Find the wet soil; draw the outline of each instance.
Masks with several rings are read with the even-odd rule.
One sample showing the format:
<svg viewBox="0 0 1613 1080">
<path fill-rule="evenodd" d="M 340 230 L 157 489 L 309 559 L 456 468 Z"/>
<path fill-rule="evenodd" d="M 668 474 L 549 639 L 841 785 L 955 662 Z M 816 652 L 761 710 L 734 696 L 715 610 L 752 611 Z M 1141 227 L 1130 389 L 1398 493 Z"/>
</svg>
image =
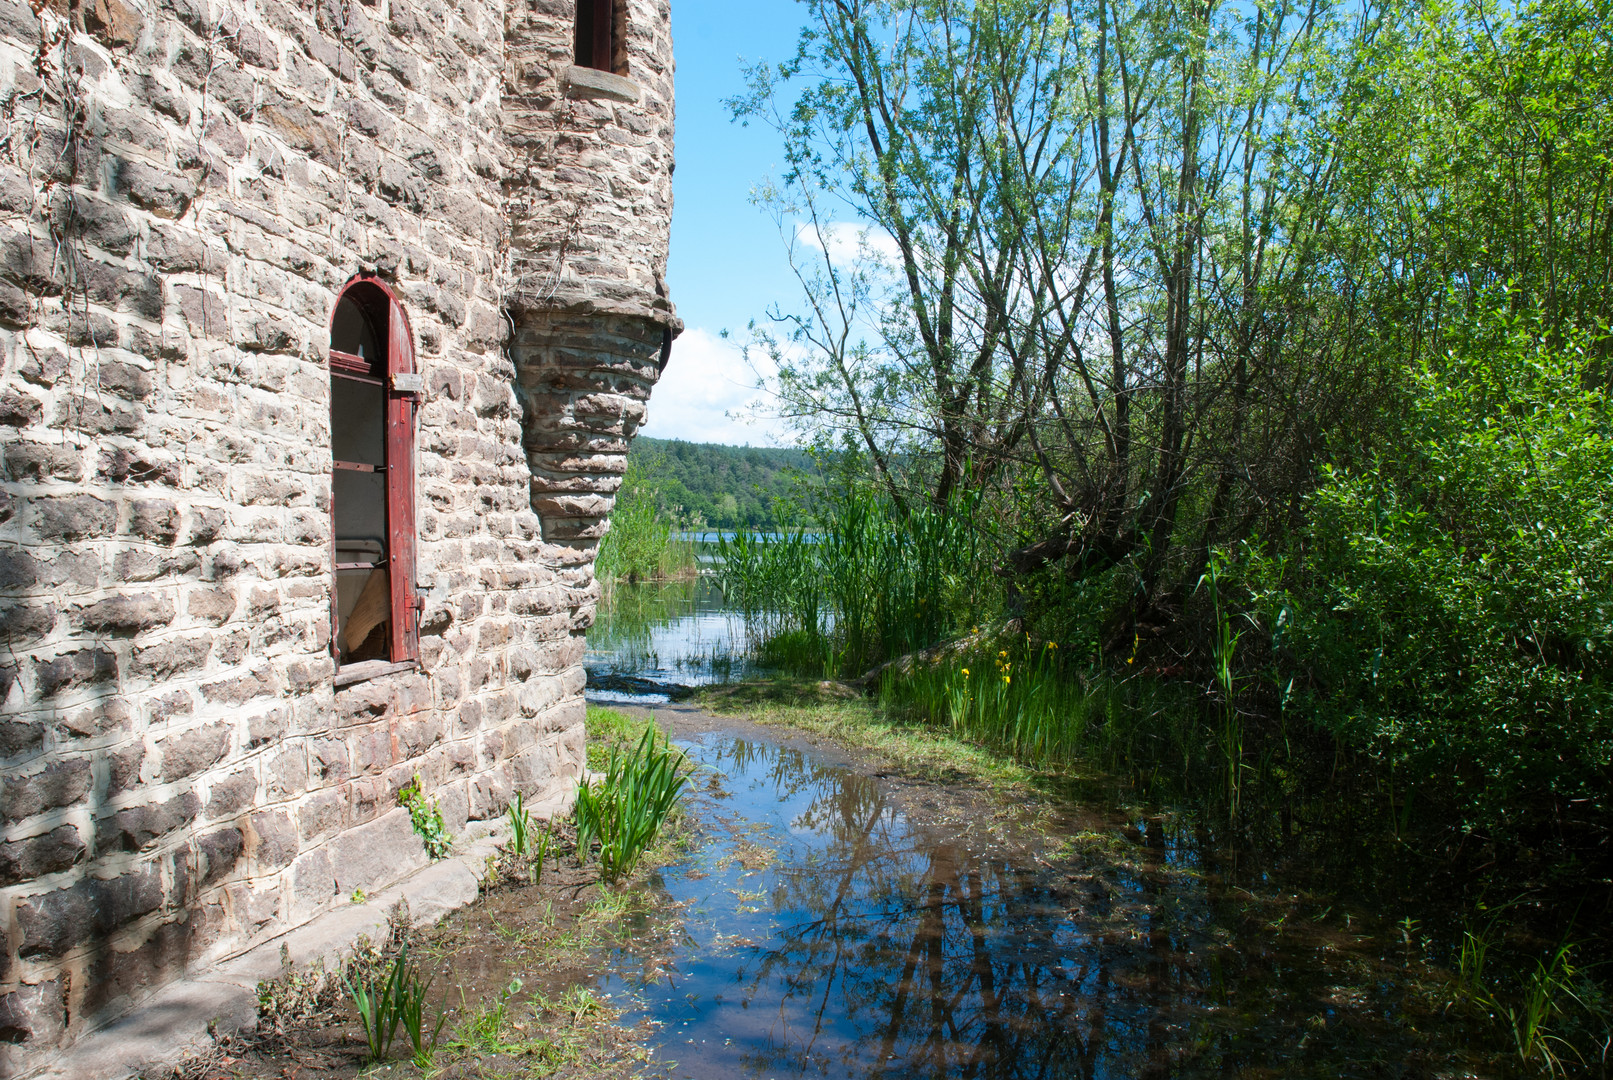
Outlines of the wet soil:
<svg viewBox="0 0 1613 1080">
<path fill-rule="evenodd" d="M 406 1034 L 400 1029 L 388 1063 L 371 1064 L 362 1028 L 336 972 L 287 973 L 276 985 L 277 994 L 291 1005 L 275 1017 L 261 1016 L 256 1034 L 228 1039 L 167 1074 L 167 1080 L 254 1080 L 367 1076 L 504 1077 L 609 1078 L 641 1075 L 649 1026 L 620 1024 L 620 1009 L 594 992 L 601 948 L 633 932 L 635 947 L 649 957 L 676 928 L 676 912 L 655 913 L 640 880 L 605 888 L 595 866 L 579 866 L 573 855 L 550 857 L 536 886 L 528 882 L 530 863 L 505 865 L 503 879 L 474 903 L 432 927 L 406 934 L 414 964 L 432 982 L 428 997 L 431 1022 L 446 1013 L 435 1064 L 425 1071 L 402 1059 L 409 1057 Z M 376 943 L 385 959 L 396 954 L 397 940 Z M 486 1021 L 502 1003 L 502 1022 L 489 1026 Z M 675 840 L 661 849 L 668 854 L 678 850 Z"/>
</svg>

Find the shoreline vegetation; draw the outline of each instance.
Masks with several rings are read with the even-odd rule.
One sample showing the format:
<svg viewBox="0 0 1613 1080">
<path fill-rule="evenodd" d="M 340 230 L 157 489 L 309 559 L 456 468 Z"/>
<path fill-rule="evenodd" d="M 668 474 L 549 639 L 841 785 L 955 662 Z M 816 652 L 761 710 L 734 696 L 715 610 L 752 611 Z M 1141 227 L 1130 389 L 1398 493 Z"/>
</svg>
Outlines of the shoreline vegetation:
<svg viewBox="0 0 1613 1080">
<path fill-rule="evenodd" d="M 814 450 L 814 483 L 775 503 L 771 522 L 721 539 L 720 582 L 746 624 L 749 659 L 806 683 L 862 680 L 883 723 L 915 724 L 1046 774 L 1112 773 L 1149 801 L 1183 807 L 1228 845 L 1347 853 L 1372 875 L 1411 859 L 1464 925 L 1447 941 L 1468 1008 L 1489 1016 L 1525 1074 L 1606 1075 L 1613 1061 L 1613 272 L 1613 6 L 1581 0 L 1234 6 L 1080 4 L 1065 11 L 1038 0 L 932 6 L 807 0 L 796 55 L 754 67 L 734 119 L 773 129 L 786 166 L 757 198 L 786 225 L 802 300 L 754 326 L 747 345 L 770 360 L 777 411 Z"/>
<path fill-rule="evenodd" d="M 669 502 L 661 459 L 648 455 L 631 456 L 611 514 L 609 530 L 600 543 L 595 564 L 595 575 L 607 591 L 619 582 L 686 580 L 699 575 L 695 544 L 678 535 L 704 526 L 698 518 L 685 513 L 680 505 Z"/>
</svg>

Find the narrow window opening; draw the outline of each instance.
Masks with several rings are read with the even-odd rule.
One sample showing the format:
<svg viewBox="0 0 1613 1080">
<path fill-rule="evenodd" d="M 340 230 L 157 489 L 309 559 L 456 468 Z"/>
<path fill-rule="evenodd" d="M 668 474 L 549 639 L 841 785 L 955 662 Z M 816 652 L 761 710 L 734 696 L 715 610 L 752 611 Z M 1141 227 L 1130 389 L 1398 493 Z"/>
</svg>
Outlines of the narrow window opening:
<svg viewBox="0 0 1613 1080">
<path fill-rule="evenodd" d="M 334 566 L 332 649 L 339 665 L 368 660 L 402 661 L 418 655 L 415 635 L 412 443 L 414 396 L 396 391 L 396 375 L 414 370 L 407 321 L 389 292 L 374 282 L 358 280 L 345 289 L 332 315 L 330 344 L 332 484 L 331 512 Z"/>
<path fill-rule="evenodd" d="M 625 15 L 623 0 L 577 0 L 577 12 L 575 46 L 575 61 L 578 66 L 625 75 L 625 61 L 622 30 Z"/>
</svg>

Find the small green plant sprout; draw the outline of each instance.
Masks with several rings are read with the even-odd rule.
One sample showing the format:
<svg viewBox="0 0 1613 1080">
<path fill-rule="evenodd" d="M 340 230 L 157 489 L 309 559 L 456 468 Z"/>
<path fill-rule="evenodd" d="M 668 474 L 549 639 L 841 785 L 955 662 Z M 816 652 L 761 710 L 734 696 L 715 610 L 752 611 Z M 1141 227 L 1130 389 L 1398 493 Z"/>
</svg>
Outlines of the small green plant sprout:
<svg viewBox="0 0 1613 1080">
<path fill-rule="evenodd" d="M 350 898 L 352 904 L 362 904 L 366 903 L 368 898 L 366 892 L 361 888 L 355 888 Z"/>
<path fill-rule="evenodd" d="M 1420 928 L 1419 922 L 1409 915 L 1396 923 L 1402 940 L 1403 948 L 1407 963 L 1409 963 L 1413 946 L 1413 941 Z"/>
<path fill-rule="evenodd" d="M 428 801 L 424 795 L 421 777 L 417 772 L 412 782 L 399 789 L 397 797 L 399 804 L 408 809 L 414 830 L 420 837 L 429 857 L 434 860 L 444 858 L 451 848 L 452 839 L 449 833 L 438 802 L 434 799 Z"/>
<path fill-rule="evenodd" d="M 532 825 L 530 813 L 524 806 L 524 793 L 518 792 L 506 811 L 510 823 L 511 835 L 508 849 L 512 855 L 523 856 L 529 853 L 532 842 Z"/>
<path fill-rule="evenodd" d="M 553 839 L 553 820 L 546 820 L 540 829 L 536 828 L 529 810 L 524 806 L 524 794 L 518 792 L 515 799 L 509 806 L 507 812 L 511 828 L 511 838 L 505 850 L 511 855 L 529 861 L 528 872 L 529 879 L 534 885 L 540 880 L 543 867 L 550 851 Z"/>
<path fill-rule="evenodd" d="M 407 967 L 407 944 L 379 979 L 359 973 L 356 978 L 343 975 L 350 999 L 358 1013 L 364 1032 L 371 1062 L 380 1062 L 386 1058 L 401 1022 L 410 978 Z"/>
<path fill-rule="evenodd" d="M 509 1000 L 523 988 L 522 979 L 514 978 L 502 991 L 496 1005 L 481 1010 L 470 1018 L 461 1032 L 459 1045 L 493 1051 L 498 1048 L 508 1009 Z"/>
<path fill-rule="evenodd" d="M 436 975 L 422 981 L 411 968 L 407 975 L 400 1005 L 401 1020 L 412 1050 L 411 1060 L 416 1067 L 424 1071 L 430 1068 L 434 1062 L 441 1033 L 448 1017 L 446 1002 L 439 1012 L 435 1025 L 428 1030 L 425 1005 L 427 993 Z"/>
</svg>

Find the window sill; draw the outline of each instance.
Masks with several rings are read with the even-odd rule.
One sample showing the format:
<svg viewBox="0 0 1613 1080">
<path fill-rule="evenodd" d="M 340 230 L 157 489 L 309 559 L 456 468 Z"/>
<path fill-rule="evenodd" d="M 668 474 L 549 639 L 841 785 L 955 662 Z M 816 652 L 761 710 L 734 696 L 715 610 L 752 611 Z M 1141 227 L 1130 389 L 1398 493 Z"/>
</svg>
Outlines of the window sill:
<svg viewBox="0 0 1613 1080">
<path fill-rule="evenodd" d="M 418 670 L 419 666 L 417 661 L 392 662 L 376 660 L 348 664 L 338 670 L 334 677 L 333 686 L 337 689 L 396 673 Z"/>
<path fill-rule="evenodd" d="M 562 81 L 567 97 L 575 99 L 606 99 L 636 105 L 642 97 L 641 87 L 630 78 L 591 68 L 570 65 L 564 72 Z"/>
</svg>

